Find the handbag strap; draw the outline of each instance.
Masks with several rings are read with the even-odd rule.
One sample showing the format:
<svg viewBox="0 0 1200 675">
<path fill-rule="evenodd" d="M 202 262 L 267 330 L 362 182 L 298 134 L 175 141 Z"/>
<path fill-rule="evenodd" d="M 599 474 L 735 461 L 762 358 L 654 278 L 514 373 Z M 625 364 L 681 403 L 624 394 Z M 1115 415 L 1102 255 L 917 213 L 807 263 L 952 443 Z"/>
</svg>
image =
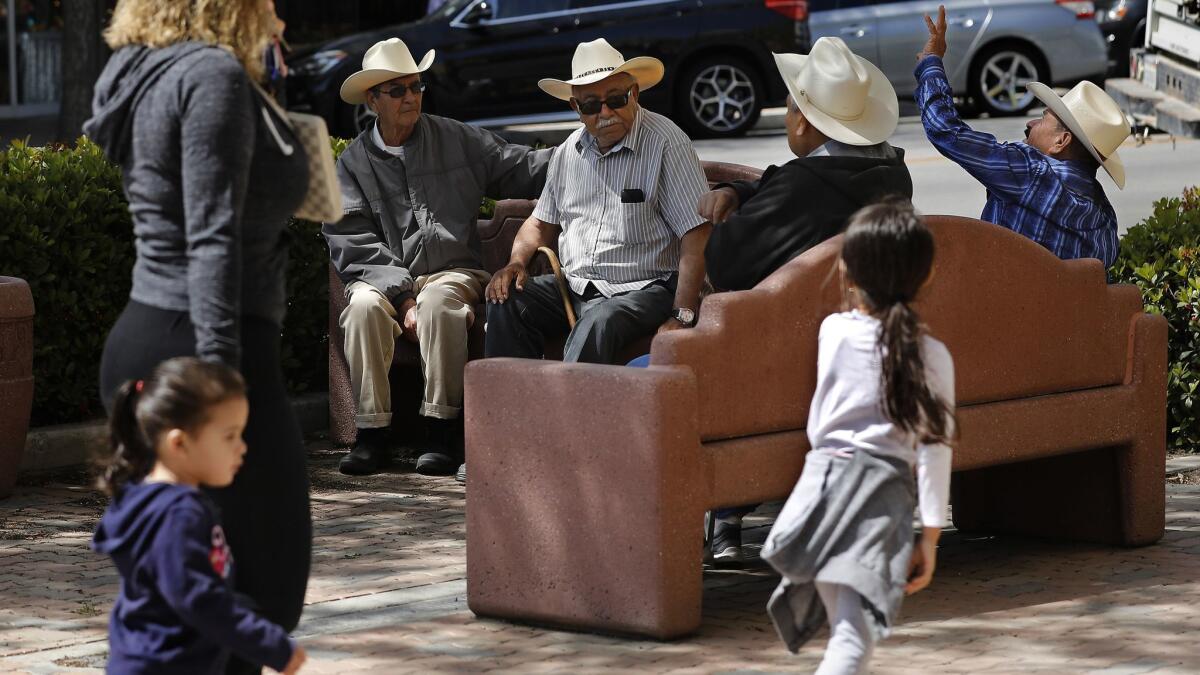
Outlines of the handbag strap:
<svg viewBox="0 0 1200 675">
<path fill-rule="evenodd" d="M 251 80 L 251 84 L 261 97 L 290 130 L 294 131 L 294 126 L 288 112 L 282 108 L 276 100 L 257 82 Z"/>
</svg>

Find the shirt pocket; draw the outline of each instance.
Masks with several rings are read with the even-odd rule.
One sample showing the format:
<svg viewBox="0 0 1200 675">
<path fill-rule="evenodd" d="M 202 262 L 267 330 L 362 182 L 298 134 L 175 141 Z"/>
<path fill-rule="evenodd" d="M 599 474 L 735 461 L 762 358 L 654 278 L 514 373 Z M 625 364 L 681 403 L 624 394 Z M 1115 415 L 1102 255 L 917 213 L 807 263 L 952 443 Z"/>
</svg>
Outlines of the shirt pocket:
<svg viewBox="0 0 1200 675">
<path fill-rule="evenodd" d="M 640 248 L 658 240 L 661 236 L 662 224 L 658 216 L 656 207 L 647 201 L 632 203 L 621 203 L 620 217 L 614 225 L 614 243 L 632 247 Z"/>
</svg>

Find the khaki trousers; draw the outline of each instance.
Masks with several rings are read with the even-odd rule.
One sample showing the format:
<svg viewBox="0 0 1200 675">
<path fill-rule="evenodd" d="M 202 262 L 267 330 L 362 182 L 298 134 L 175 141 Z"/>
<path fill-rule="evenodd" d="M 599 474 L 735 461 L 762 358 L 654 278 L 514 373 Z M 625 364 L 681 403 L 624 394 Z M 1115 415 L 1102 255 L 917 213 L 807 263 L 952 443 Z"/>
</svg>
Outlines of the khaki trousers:
<svg viewBox="0 0 1200 675">
<path fill-rule="evenodd" d="M 473 306 L 483 297 L 483 290 L 491 275 L 481 270 L 453 269 L 415 278 L 414 287 L 416 298 L 417 334 L 425 382 L 424 397 L 420 412 L 424 416 L 446 419 L 458 418 L 462 411 L 464 371 L 468 354 L 468 330 L 475 318 Z M 395 341 L 402 333 L 402 317 L 397 316 L 397 310 L 381 292 L 365 282 L 355 281 L 347 289 L 348 305 L 339 318 L 345 337 L 345 351 L 358 408 L 355 420 L 358 428 L 389 427 L 392 418 L 391 393 L 388 376 L 394 355 Z"/>
</svg>

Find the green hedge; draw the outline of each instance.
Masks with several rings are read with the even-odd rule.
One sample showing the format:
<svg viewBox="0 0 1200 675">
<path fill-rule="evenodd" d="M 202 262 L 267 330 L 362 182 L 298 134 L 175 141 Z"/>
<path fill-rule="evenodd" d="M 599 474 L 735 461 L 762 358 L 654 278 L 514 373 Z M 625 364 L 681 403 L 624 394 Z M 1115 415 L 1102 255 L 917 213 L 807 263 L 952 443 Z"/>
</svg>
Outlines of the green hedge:
<svg viewBox="0 0 1200 675">
<path fill-rule="evenodd" d="M 105 160 L 98 146 L 82 138 L 75 147 L 29 147 L 19 141 L 0 151 L 0 275 L 22 277 L 30 284 L 36 304 L 34 369 L 36 378 L 33 425 L 78 421 L 103 415 L 97 392 L 98 366 L 105 338 L 127 301 L 134 256 L 131 220 L 123 193 L 119 169 Z M 284 371 L 293 393 L 327 388 L 327 277 L 328 251 L 317 224 L 294 220 L 288 227 L 291 251 L 288 273 L 289 305 L 282 350 Z M 345 143 L 334 142 L 338 152 Z"/>
<path fill-rule="evenodd" d="M 1135 284 L 1141 289 L 1146 311 L 1164 316 L 1168 322 L 1168 446 L 1173 451 L 1200 452 L 1200 188 L 1193 187 L 1185 190 L 1181 198 L 1162 199 L 1155 203 L 1153 215 L 1130 229 L 1121 240 L 1119 256 L 1111 271 L 1116 281 Z"/>
</svg>

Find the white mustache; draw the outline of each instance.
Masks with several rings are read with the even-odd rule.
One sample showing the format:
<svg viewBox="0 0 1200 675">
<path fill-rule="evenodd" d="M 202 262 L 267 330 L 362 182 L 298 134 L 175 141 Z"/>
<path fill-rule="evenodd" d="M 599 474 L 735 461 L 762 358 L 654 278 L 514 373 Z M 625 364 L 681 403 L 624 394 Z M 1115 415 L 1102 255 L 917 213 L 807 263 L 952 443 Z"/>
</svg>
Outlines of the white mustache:
<svg viewBox="0 0 1200 675">
<path fill-rule="evenodd" d="M 616 118 L 600 119 L 597 125 L 597 129 L 603 129 L 613 125 L 617 124 L 621 121 Z"/>
</svg>

